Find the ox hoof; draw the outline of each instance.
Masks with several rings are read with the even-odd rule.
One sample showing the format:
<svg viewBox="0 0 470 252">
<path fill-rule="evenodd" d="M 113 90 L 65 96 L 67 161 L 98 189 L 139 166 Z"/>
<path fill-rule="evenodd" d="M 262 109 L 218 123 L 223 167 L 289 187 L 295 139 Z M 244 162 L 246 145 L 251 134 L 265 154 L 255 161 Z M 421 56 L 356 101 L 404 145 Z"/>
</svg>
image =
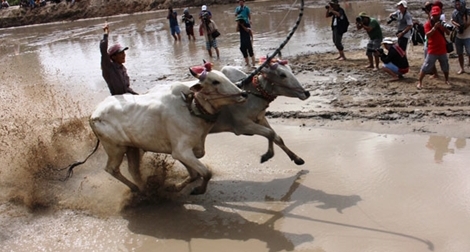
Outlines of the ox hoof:
<svg viewBox="0 0 470 252">
<path fill-rule="evenodd" d="M 194 188 L 191 192 L 191 195 L 198 195 L 203 194 L 205 193 L 205 189 L 203 189 L 199 187 L 198 188 Z"/>
<path fill-rule="evenodd" d="M 263 163 L 267 161 L 273 157 L 273 155 L 269 155 L 265 154 L 266 155 L 262 155 L 261 158 L 261 163 Z"/>
<path fill-rule="evenodd" d="M 299 159 L 295 159 L 294 161 L 296 165 L 303 165 L 305 163 L 303 159 L 301 158 L 297 158 Z"/>
</svg>

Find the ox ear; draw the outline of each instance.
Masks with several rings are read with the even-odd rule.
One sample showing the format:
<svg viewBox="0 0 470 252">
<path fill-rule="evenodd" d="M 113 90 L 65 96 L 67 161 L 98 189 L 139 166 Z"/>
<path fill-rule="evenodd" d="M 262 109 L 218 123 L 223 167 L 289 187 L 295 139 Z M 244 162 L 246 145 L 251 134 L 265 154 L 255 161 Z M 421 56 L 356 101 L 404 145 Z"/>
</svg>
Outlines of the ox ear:
<svg viewBox="0 0 470 252">
<path fill-rule="evenodd" d="M 201 91 L 203 87 L 202 86 L 202 85 L 198 83 L 190 87 L 190 90 L 193 92 L 197 92 Z"/>
</svg>

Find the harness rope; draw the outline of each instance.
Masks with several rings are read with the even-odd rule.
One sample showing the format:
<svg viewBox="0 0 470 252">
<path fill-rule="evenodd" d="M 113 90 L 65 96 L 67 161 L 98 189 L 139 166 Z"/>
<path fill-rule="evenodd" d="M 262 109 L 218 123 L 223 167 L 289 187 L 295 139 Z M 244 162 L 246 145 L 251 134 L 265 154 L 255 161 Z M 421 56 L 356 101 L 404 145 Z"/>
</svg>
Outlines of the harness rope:
<svg viewBox="0 0 470 252">
<path fill-rule="evenodd" d="M 254 76 L 260 72 L 262 68 L 267 66 L 266 65 L 277 55 L 278 55 L 291 38 L 295 32 L 299 25 L 303 15 L 304 7 L 304 0 L 301 0 L 301 3 L 299 15 L 296 22 L 294 26 L 286 38 L 281 44 L 275 51 L 272 55 L 268 56 L 265 62 L 251 73 L 248 77 L 241 81 L 241 85 L 242 87 L 250 82 Z"/>
</svg>

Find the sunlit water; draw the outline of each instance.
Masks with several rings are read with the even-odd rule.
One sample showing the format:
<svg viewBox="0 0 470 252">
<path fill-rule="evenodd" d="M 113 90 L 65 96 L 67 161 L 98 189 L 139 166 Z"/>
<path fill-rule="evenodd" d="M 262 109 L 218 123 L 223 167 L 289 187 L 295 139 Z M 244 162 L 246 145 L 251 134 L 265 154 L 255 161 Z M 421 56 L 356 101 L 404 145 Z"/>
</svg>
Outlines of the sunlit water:
<svg viewBox="0 0 470 252">
<path fill-rule="evenodd" d="M 127 189 L 102 170 L 106 159 L 102 149 L 75 172 L 74 177 L 66 182 L 58 181 L 65 174 L 54 171 L 86 156 L 92 148 L 95 140 L 86 120 L 97 103 L 110 94 L 100 72 L 99 42 L 106 17 L 98 19 L 11 28 L 0 30 L 1 89 L 0 142 L 0 246 L 7 251 L 125 251 L 129 250 L 198 251 L 222 250 L 227 251 L 288 251 L 299 248 L 333 251 L 384 251 L 382 245 L 398 249 L 390 251 L 428 251 L 429 239 L 438 251 L 468 251 L 469 208 L 468 166 L 470 153 L 465 139 L 455 139 L 436 136 L 386 136 L 373 134 L 326 131 L 295 127 L 277 128 L 285 141 L 306 160 L 303 173 L 277 148 L 274 160 L 259 165 L 259 157 L 268 145 L 260 137 L 244 138 L 209 136 L 206 161 L 216 172 L 207 195 L 198 197 L 177 196 L 164 204 L 140 207 L 121 212 L 129 197 Z M 183 32 L 183 41 L 175 43 L 170 35 L 165 11 L 108 17 L 111 30 L 110 41 L 129 46 L 126 65 L 136 91 L 143 93 L 155 86 L 190 79 L 188 67 L 209 60 L 202 37 L 197 36 L 197 42 L 189 42 Z M 269 54 L 283 41 L 297 18 L 298 4 L 291 6 L 295 1 L 247 2 L 253 11 L 254 44 L 256 56 Z M 331 42 L 330 19 L 324 17 L 324 8 L 308 1 L 300 27 L 282 52 L 285 57 L 311 52 L 335 51 Z M 209 7 L 222 34 L 219 40 L 221 60 L 213 60 L 217 68 L 226 65 L 243 66 L 233 14 L 234 4 Z M 352 24 L 356 13 L 364 11 L 383 20 L 389 12 L 378 1 L 344 5 Z M 353 37 L 353 33 L 347 33 L 346 40 L 351 48 L 365 46 L 365 36 Z M 144 168 L 151 169 L 153 163 L 147 159 Z M 189 8 L 192 14 L 197 15 L 199 8 Z M 436 214 L 440 213 L 440 219 L 429 222 Z"/>
</svg>

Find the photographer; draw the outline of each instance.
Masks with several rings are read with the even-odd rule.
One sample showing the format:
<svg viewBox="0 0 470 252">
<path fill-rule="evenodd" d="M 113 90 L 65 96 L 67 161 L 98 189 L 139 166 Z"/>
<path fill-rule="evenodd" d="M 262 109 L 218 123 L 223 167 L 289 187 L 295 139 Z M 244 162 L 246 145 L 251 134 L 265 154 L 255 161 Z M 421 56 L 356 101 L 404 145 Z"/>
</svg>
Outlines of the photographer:
<svg viewBox="0 0 470 252">
<path fill-rule="evenodd" d="M 463 50 L 465 47 L 465 51 L 468 57 L 469 63 L 470 66 L 470 29 L 467 28 L 470 26 L 470 17 L 469 19 L 470 9 L 466 9 L 466 5 L 465 1 L 457 0 L 455 2 L 455 8 L 452 14 L 452 24 L 457 28 L 457 34 L 455 38 L 455 42 L 456 52 L 458 56 L 459 66 L 460 64 L 460 69 L 456 74 L 461 74 L 465 72 L 464 67 L 464 59 Z"/>
<path fill-rule="evenodd" d="M 202 31 L 203 35 L 204 35 L 206 44 L 206 48 L 208 52 L 210 57 L 212 58 L 212 47 L 214 48 L 216 52 L 217 58 L 218 60 L 220 58 L 219 53 L 219 51 L 216 38 L 212 38 L 212 33 L 217 30 L 217 27 L 215 23 L 211 18 L 211 16 L 207 13 L 201 16 L 202 22 L 200 26 L 200 31 Z"/>
<path fill-rule="evenodd" d="M 365 68 L 371 68 L 375 71 L 379 69 L 379 56 L 376 50 L 380 48 L 383 36 L 382 35 L 382 31 L 380 25 L 377 20 L 368 16 L 365 12 L 361 12 L 357 18 L 356 16 L 356 27 L 358 30 L 363 29 L 366 31 L 370 39 L 367 45 L 366 54 L 369 61 L 369 65 Z M 374 66 L 374 58 L 375 60 L 375 69 Z"/>
<path fill-rule="evenodd" d="M 427 21 L 424 25 L 424 27 L 427 39 L 427 43 L 428 53 L 421 68 L 419 76 L 419 81 L 416 88 L 420 89 L 423 88 L 422 80 L 426 74 L 431 73 L 436 61 L 439 61 L 440 65 L 445 77 L 445 83 L 450 86 L 449 77 L 449 66 L 447 53 L 446 46 L 446 42 L 445 34 L 449 34 L 449 30 L 445 28 L 440 20 L 441 13 L 441 9 L 437 5 L 432 7 L 431 12 L 431 19 Z"/>
<path fill-rule="evenodd" d="M 390 38 L 385 38 L 382 42 L 383 47 L 388 51 L 388 54 L 385 54 L 384 50 L 380 48 L 377 51 L 384 65 L 381 69 L 393 77 L 393 79 L 389 81 L 395 81 L 403 78 L 403 74 L 408 73 L 409 69 L 409 64 L 406 56 L 406 52 L 397 44 Z"/>
<path fill-rule="evenodd" d="M 236 7 L 235 12 L 235 17 L 238 19 L 243 19 L 248 28 L 251 28 L 251 22 L 252 24 L 251 17 L 251 12 L 249 7 L 245 5 L 245 1 L 243 0 L 239 0 L 239 6 Z"/>
<path fill-rule="evenodd" d="M 389 15 L 389 19 L 388 24 L 396 20 L 398 21 L 397 31 L 396 35 L 398 39 L 398 43 L 403 50 L 406 51 L 407 45 L 411 36 L 411 31 L 413 26 L 413 22 L 411 14 L 408 12 L 407 7 L 407 2 L 403 0 L 396 4 L 398 10 L 394 12 Z"/>
<path fill-rule="evenodd" d="M 185 27 L 186 33 L 188 37 L 188 40 L 191 40 L 191 36 L 195 41 L 194 30 L 194 26 L 195 22 L 194 18 L 189 12 L 188 8 L 185 8 L 183 12 L 182 21 L 183 22 L 185 23 Z"/>
<path fill-rule="evenodd" d="M 342 40 L 343 34 L 347 31 L 349 24 L 347 17 L 344 10 L 339 6 L 338 0 L 334 0 L 329 3 L 329 5 L 325 6 L 326 10 L 326 18 L 332 17 L 331 25 L 332 31 L 332 36 L 335 46 L 339 52 L 339 57 L 335 58 L 338 60 L 346 60 L 344 53 L 344 48 L 342 44 Z"/>
</svg>

